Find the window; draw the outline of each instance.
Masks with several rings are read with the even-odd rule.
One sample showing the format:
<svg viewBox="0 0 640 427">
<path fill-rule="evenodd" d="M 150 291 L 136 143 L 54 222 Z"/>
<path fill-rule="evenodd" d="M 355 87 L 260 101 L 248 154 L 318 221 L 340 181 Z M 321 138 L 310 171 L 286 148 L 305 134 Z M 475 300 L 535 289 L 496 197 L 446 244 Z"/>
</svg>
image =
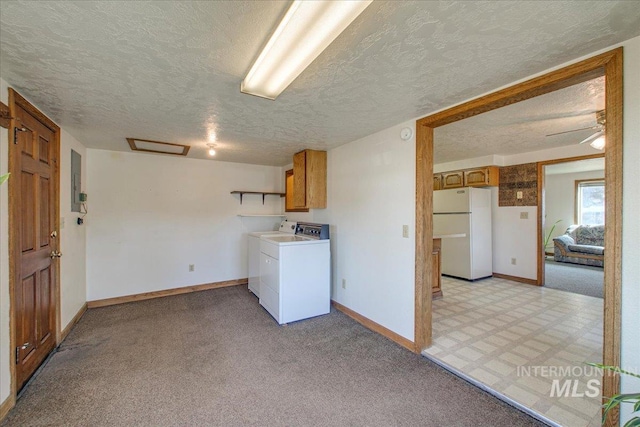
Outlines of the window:
<svg viewBox="0 0 640 427">
<path fill-rule="evenodd" d="M 576 201 L 576 224 L 585 225 L 603 225 L 605 222 L 605 185 L 604 180 L 577 180 L 575 197 Z"/>
</svg>

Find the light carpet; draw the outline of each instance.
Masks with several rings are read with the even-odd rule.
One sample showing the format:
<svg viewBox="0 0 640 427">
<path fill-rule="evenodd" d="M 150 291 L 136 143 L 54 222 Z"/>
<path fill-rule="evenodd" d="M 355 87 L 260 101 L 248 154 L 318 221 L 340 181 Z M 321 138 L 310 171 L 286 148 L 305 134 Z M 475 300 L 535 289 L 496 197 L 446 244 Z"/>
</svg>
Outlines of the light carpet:
<svg viewBox="0 0 640 427">
<path fill-rule="evenodd" d="M 551 260 L 546 260 L 545 265 L 545 287 L 599 298 L 603 298 L 604 276 L 604 269 L 600 267 L 585 266 L 574 264 L 556 262 Z"/>
<path fill-rule="evenodd" d="M 533 426 L 538 422 L 415 354 L 370 331 L 339 312 L 279 327 L 244 286 L 233 287 L 89 310 L 25 392 L 1 426 L 205 426 L 364 426 Z"/>
</svg>

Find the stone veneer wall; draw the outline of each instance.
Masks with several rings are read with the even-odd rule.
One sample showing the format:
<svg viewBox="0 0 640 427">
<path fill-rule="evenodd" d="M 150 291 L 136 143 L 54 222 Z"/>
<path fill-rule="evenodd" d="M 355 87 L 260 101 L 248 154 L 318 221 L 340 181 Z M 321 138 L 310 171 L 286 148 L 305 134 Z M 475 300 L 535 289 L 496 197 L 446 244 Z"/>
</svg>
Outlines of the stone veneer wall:
<svg viewBox="0 0 640 427">
<path fill-rule="evenodd" d="M 537 163 L 524 164 L 509 166 L 500 168 L 499 173 L 499 207 L 516 206 L 538 206 L 537 193 Z M 522 191 L 523 195 L 522 199 L 517 198 L 517 191 Z"/>
</svg>

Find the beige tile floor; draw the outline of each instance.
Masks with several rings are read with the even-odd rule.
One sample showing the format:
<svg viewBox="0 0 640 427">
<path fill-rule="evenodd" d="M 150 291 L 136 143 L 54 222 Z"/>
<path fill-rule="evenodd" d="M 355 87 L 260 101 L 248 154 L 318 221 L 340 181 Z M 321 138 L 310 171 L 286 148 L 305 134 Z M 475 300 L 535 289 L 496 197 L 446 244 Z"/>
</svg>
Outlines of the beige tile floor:
<svg viewBox="0 0 640 427">
<path fill-rule="evenodd" d="M 598 380 L 601 376 L 584 362 L 600 362 L 602 350 L 602 327 L 603 299 L 596 298 L 493 278 L 472 282 L 443 277 L 442 285 L 444 297 L 433 302 L 433 345 L 423 353 L 514 401 L 531 409 L 546 419 L 563 426 L 576 427 L 600 425 L 600 397 L 575 397 L 565 391 L 570 396 L 550 397 L 554 378 L 560 387 L 565 386 L 565 380 L 570 380 L 577 393 L 594 392 L 588 386 L 588 380 Z M 565 375 L 552 369 L 570 369 L 570 375 Z M 592 387 L 599 385 L 591 382 Z"/>
</svg>

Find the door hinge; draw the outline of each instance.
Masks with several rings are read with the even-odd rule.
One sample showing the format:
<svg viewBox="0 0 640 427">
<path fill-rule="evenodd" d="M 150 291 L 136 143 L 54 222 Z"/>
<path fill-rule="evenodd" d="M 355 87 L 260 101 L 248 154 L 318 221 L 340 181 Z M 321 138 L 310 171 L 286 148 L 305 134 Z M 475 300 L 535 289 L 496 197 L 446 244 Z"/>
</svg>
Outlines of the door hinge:
<svg viewBox="0 0 640 427">
<path fill-rule="evenodd" d="M 24 127 L 19 127 L 21 128 L 15 127 L 14 130 L 14 140 L 13 142 L 16 146 L 18 143 L 18 132 L 24 132 L 28 130 Z"/>
<path fill-rule="evenodd" d="M 19 364 L 20 358 L 20 347 L 16 347 L 16 358 L 15 363 L 18 364 Z"/>
</svg>

